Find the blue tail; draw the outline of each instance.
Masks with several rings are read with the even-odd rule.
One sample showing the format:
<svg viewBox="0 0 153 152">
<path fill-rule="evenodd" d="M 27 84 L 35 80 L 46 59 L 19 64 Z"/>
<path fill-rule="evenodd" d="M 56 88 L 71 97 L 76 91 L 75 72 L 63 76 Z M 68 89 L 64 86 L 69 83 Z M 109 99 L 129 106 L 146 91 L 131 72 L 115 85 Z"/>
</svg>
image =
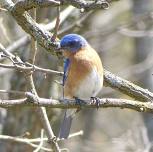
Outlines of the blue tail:
<svg viewBox="0 0 153 152">
<path fill-rule="evenodd" d="M 72 120 L 76 111 L 77 110 L 66 110 L 65 112 L 63 121 L 62 121 L 59 133 L 59 138 L 61 139 L 65 138 L 63 139 L 67 139 L 69 135 L 72 122 Z"/>
</svg>

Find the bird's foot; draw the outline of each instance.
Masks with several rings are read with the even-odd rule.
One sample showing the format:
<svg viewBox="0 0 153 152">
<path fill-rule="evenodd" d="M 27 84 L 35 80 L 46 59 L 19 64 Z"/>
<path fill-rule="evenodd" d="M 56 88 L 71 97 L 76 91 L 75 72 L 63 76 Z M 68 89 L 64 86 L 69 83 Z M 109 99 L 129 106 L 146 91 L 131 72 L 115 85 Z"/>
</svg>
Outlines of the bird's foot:
<svg viewBox="0 0 153 152">
<path fill-rule="evenodd" d="M 81 110 L 82 106 L 82 103 L 85 103 L 85 101 L 81 99 L 77 98 L 79 97 L 74 97 L 75 101 L 75 104 L 80 106 L 79 107 L 77 110 L 77 112 Z"/>
<path fill-rule="evenodd" d="M 96 97 L 92 97 L 90 98 L 91 104 L 96 104 L 96 105 L 97 111 L 100 105 L 100 98 Z"/>
</svg>

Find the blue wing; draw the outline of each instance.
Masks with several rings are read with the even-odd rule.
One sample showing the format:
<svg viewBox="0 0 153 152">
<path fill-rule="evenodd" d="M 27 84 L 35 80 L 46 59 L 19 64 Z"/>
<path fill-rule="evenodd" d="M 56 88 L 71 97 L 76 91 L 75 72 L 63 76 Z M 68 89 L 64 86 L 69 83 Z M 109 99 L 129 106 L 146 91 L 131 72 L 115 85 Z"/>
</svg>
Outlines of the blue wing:
<svg viewBox="0 0 153 152">
<path fill-rule="evenodd" d="M 65 82 L 67 78 L 68 74 L 68 72 L 70 64 L 70 59 L 66 58 L 64 61 L 64 70 L 63 83 L 63 87 L 65 84 Z"/>
</svg>

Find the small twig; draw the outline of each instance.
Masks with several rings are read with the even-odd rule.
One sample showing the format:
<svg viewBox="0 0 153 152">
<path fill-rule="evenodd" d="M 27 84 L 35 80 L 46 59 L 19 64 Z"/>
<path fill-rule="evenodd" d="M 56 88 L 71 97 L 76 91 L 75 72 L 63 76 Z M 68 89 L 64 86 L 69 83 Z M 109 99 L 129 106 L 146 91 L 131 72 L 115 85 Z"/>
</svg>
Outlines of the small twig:
<svg viewBox="0 0 153 152">
<path fill-rule="evenodd" d="M 19 143 L 26 144 L 34 148 L 38 148 L 40 145 L 35 144 L 41 142 L 44 141 L 42 142 L 46 141 L 47 143 L 48 139 L 49 138 L 38 138 L 30 139 L 28 138 L 14 137 L 6 135 L 0 135 L 0 139 L 1 141 L 3 140 L 13 142 Z M 70 134 L 68 138 L 68 139 L 79 136 L 83 135 L 83 131 L 81 129 L 81 131 L 74 133 Z M 49 149 L 45 147 L 41 146 L 40 149 L 46 151 L 54 151 L 51 149 Z M 60 139 L 57 139 L 57 141 L 60 141 Z"/>
<path fill-rule="evenodd" d="M 61 12 L 60 13 L 60 25 L 71 15 L 72 11 L 76 10 L 75 9 L 75 7 L 71 6 L 69 6 L 66 8 Z M 45 25 L 43 24 L 39 24 L 42 26 L 43 26 L 44 29 L 50 31 L 54 29 L 56 24 L 57 16 L 53 21 Z"/>
<path fill-rule="evenodd" d="M 30 36 L 28 35 L 29 36 L 24 36 L 21 38 L 11 43 L 6 49 L 7 51 L 12 53 L 12 52 L 17 50 L 22 47 L 27 46 L 27 45 L 30 41 Z"/>
<path fill-rule="evenodd" d="M 56 139 L 56 137 L 53 132 L 52 127 L 49 121 L 46 110 L 44 107 L 40 107 L 42 108 L 40 109 L 41 108 L 37 109 L 37 111 L 40 117 L 42 123 L 47 135 L 48 139 L 48 143 L 50 143 L 52 147 L 52 149 L 56 152 L 60 152 L 60 149 Z"/>
<path fill-rule="evenodd" d="M 31 93 L 27 91 L 26 95 L 27 97 L 22 99 L 10 100 L 6 100 L 0 99 L 0 107 L 19 106 L 24 106 L 22 105 L 31 106 L 41 106 L 53 108 L 59 108 L 66 109 L 79 108 L 79 106 L 75 104 L 75 100 L 69 100 L 65 99 L 63 100 L 47 99 L 43 98 L 39 98 Z M 99 103 L 99 107 L 102 108 L 114 107 L 125 108 L 131 109 L 136 111 L 143 112 L 153 113 L 153 102 L 143 102 L 131 100 L 123 99 L 104 98 L 102 98 Z M 97 105 L 95 104 L 91 104 L 91 101 L 87 100 L 81 105 L 81 106 L 85 108 L 97 108 Z M 47 126 L 45 120 L 47 117 L 47 113 L 44 120 L 44 117 L 43 119 L 45 130 L 50 130 L 48 127 L 49 122 L 47 122 Z M 48 136 L 53 137 L 54 137 L 52 131 L 48 131 Z M 53 142 L 54 142 L 53 138 L 49 138 L 49 142 L 50 140 Z"/>
<path fill-rule="evenodd" d="M 0 52 L 3 52 L 4 55 L 9 56 L 14 58 L 15 56 L 10 53 L 11 52 L 6 51 L 5 47 L 0 43 Z"/>
<path fill-rule="evenodd" d="M 0 67 L 4 68 L 13 69 L 19 70 L 21 72 L 25 71 L 34 72 L 41 72 L 47 74 L 53 74 L 61 76 L 63 75 L 63 72 L 53 70 L 49 69 L 42 68 L 35 65 L 29 64 L 31 63 L 25 62 L 27 63 L 23 63 L 28 66 L 22 66 L 15 64 L 17 65 L 11 65 L 1 64 L 0 62 Z"/>
<path fill-rule="evenodd" d="M 35 144 L 30 141 L 32 139 L 25 138 L 15 137 L 4 135 L 0 135 L 0 140 L 2 140 L 14 142 L 19 143 L 26 144 L 34 148 L 36 148 L 40 145 Z M 53 150 L 43 147 L 40 148 L 45 151 L 50 151 L 48 152 L 52 151 L 53 151 Z M 40 142 L 40 141 L 41 140 L 37 141 Z"/>
<path fill-rule="evenodd" d="M 30 59 L 28 60 L 31 60 L 31 63 L 34 64 L 36 58 L 37 50 L 37 41 L 33 38 L 32 37 L 31 45 L 31 49 L 30 53 L 32 54 L 29 55 Z M 35 20 L 36 22 L 37 18 L 37 10 L 35 7 L 32 11 L 34 21 Z"/>
<path fill-rule="evenodd" d="M 60 5 L 60 1 L 54 0 L 42 0 L 44 1 L 36 0 L 29 0 L 31 1 L 27 0 L 23 0 L 21 1 L 17 1 L 14 7 L 14 9 L 18 10 L 20 13 L 24 13 L 22 12 L 27 11 L 31 9 L 40 7 L 43 8 L 41 7 L 46 7 L 53 6 L 51 7 L 55 6 L 53 7 L 58 6 Z"/>
<path fill-rule="evenodd" d="M 58 31 L 60 24 L 60 6 L 58 6 L 57 9 L 57 17 L 56 21 L 55 28 L 53 35 L 51 39 L 53 42 L 56 40 Z"/>
<path fill-rule="evenodd" d="M 1 8 L 0 6 L 0 11 L 4 11 L 7 12 L 7 9 Z"/>
<path fill-rule="evenodd" d="M 11 60 L 14 64 L 18 63 L 19 64 L 23 64 L 23 63 L 19 57 L 14 55 L 10 52 L 7 51 L 4 46 L 0 43 L 0 52 L 2 52 L 4 57 L 5 57 Z"/>
<path fill-rule="evenodd" d="M 61 4 L 68 4 L 73 6 L 81 10 L 81 12 L 93 10 L 102 9 L 108 9 L 110 4 L 105 0 L 88 1 L 82 0 L 62 0 L 63 3 Z"/>
<path fill-rule="evenodd" d="M 21 91 L 9 90 L 0 90 L 0 93 L 8 93 L 15 94 L 26 95 L 26 92 Z"/>
<path fill-rule="evenodd" d="M 84 132 L 83 131 L 83 130 L 78 131 L 80 132 L 73 133 L 68 136 L 68 139 L 78 136 L 82 136 Z M 61 139 L 58 139 L 58 141 L 61 140 Z M 62 139 L 62 140 L 63 140 L 64 139 Z"/>
<path fill-rule="evenodd" d="M 39 146 L 38 145 L 37 149 L 36 149 L 32 152 L 39 152 L 39 149 L 40 151 L 43 146 L 43 141 L 44 131 L 45 130 L 41 129 L 41 138 Z"/>
<path fill-rule="evenodd" d="M 92 14 L 93 14 L 94 11 L 89 11 L 91 12 L 88 12 L 83 16 L 73 23 L 63 29 L 62 29 L 58 31 L 58 35 L 65 33 L 69 31 L 73 30 L 73 28 L 77 27 L 81 25 L 82 25 L 83 21 L 84 23 L 88 17 Z"/>
<path fill-rule="evenodd" d="M 9 65 L 1 64 L 0 62 L 0 67 L 7 68 L 11 68 L 15 69 L 14 68 L 20 71 L 25 71 L 29 72 L 28 71 L 30 72 L 33 71 L 31 72 L 36 71 L 43 72 L 49 74 L 54 74 L 61 75 L 62 77 L 63 73 L 63 72 L 56 71 L 54 70 L 41 68 L 30 63 L 26 62 L 25 63 L 18 57 L 13 55 L 12 53 L 5 49 L 5 48 L 1 43 L 0 46 L 0 51 L 4 53 L 4 57 L 5 57 L 11 60 L 14 64 L 15 65 Z M 14 61 L 14 59 L 18 61 L 19 62 Z"/>
</svg>

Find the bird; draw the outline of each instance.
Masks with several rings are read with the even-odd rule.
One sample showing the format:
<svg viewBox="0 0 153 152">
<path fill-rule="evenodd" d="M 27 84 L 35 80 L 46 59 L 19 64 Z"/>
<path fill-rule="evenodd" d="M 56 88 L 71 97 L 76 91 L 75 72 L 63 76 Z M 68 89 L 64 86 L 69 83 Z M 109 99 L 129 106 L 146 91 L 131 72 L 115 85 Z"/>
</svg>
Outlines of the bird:
<svg viewBox="0 0 153 152">
<path fill-rule="evenodd" d="M 81 101 L 86 100 L 90 101 L 90 99 L 95 97 L 97 100 L 96 95 L 99 93 L 103 86 L 103 67 L 102 62 L 98 54 L 91 46 L 83 36 L 77 34 L 71 33 L 73 34 L 68 34 L 62 37 L 60 42 L 59 44 L 59 48 L 63 54 L 64 58 L 64 74 L 62 83 L 63 87 L 63 98 L 66 99 L 76 99 L 76 101 Z M 59 133 L 59 138 L 62 139 L 67 139 L 69 135 L 73 117 L 74 117 L 78 110 L 69 110 L 69 109 L 65 111 L 65 112 L 63 121 L 62 121 Z"/>
</svg>

